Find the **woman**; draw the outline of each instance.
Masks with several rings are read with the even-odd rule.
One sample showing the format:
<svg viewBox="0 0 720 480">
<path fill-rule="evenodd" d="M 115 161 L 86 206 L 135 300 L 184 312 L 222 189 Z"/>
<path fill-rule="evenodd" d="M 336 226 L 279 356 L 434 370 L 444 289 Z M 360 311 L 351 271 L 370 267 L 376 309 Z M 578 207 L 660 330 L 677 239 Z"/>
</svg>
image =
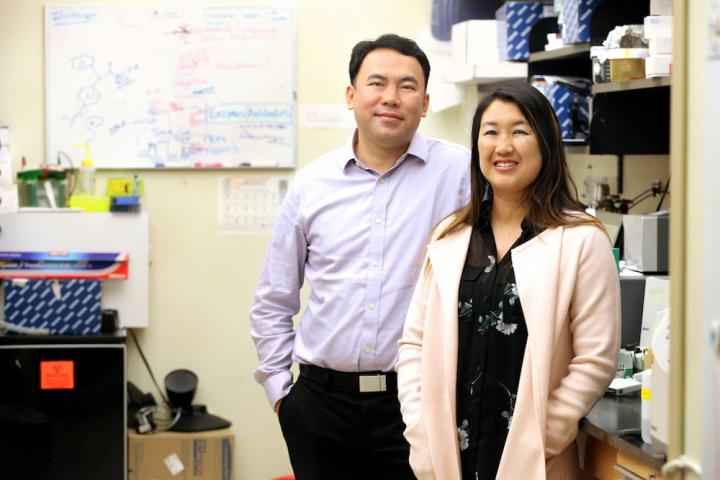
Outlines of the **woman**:
<svg viewBox="0 0 720 480">
<path fill-rule="evenodd" d="M 472 124 L 471 203 L 442 222 L 432 235 L 424 268 L 408 312 L 397 365 L 399 393 L 413 470 L 419 479 L 574 479 L 579 475 L 575 440 L 579 421 L 603 393 L 615 371 L 618 345 L 619 282 L 609 240 L 600 223 L 583 211 L 566 164 L 559 124 L 550 104 L 540 92 L 523 82 L 500 86 L 479 103 Z"/>
</svg>

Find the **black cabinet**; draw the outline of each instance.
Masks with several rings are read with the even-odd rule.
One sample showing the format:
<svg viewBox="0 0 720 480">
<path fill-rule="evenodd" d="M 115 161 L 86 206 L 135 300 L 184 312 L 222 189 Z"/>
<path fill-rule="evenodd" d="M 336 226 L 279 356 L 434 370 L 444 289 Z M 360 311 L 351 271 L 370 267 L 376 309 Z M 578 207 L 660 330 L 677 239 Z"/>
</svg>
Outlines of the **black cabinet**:
<svg viewBox="0 0 720 480">
<path fill-rule="evenodd" d="M 84 336 L 80 337 L 52 336 L 0 335 L 0 377 L 3 383 L 0 391 L 0 478 L 4 480 L 98 480 L 123 480 L 127 479 L 126 390 L 126 349 L 124 333 L 113 335 Z"/>
</svg>

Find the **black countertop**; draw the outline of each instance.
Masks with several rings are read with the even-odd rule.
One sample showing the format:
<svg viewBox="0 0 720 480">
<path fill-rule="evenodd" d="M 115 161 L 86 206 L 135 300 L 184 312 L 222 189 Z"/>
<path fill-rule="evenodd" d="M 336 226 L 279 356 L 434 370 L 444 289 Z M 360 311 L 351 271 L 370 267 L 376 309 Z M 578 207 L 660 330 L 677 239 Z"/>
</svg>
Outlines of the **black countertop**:
<svg viewBox="0 0 720 480">
<path fill-rule="evenodd" d="M 101 333 L 93 335 L 37 335 L 19 334 L 5 331 L 4 329 L 0 329 L 0 345 L 42 345 L 75 344 L 121 344 L 126 342 L 127 333 L 125 329 L 120 329 L 111 333 Z"/>
<path fill-rule="evenodd" d="M 635 395 L 618 397 L 605 395 L 597 403 L 580 423 L 581 430 L 593 437 L 605 443 L 619 451 L 637 458 L 644 464 L 659 471 L 665 462 L 665 456 L 653 453 L 651 445 L 643 442 L 640 434 L 641 412 L 641 400 L 638 391 Z"/>
</svg>

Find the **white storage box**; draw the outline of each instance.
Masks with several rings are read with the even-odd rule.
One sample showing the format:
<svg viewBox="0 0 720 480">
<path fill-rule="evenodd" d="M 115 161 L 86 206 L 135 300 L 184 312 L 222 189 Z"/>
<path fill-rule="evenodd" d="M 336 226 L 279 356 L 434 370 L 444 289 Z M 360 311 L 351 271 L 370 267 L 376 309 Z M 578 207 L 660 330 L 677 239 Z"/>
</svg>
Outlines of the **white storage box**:
<svg viewBox="0 0 720 480">
<path fill-rule="evenodd" d="M 644 20 L 644 35 L 646 39 L 657 38 L 672 38 L 672 16 L 647 16 Z"/>
<path fill-rule="evenodd" d="M 469 65 L 493 63 L 499 61 L 499 51 L 497 47 L 497 26 L 498 22 L 495 20 L 469 20 L 452 25 L 451 38 L 452 60 L 454 64 L 464 64 Z"/>
<path fill-rule="evenodd" d="M 672 72 L 672 55 L 658 55 L 645 58 L 645 70 L 647 78 L 662 76 L 669 76 Z"/>
<path fill-rule="evenodd" d="M 651 38 L 648 40 L 649 46 L 649 52 L 650 56 L 672 54 L 672 48 L 673 42 L 672 37 L 667 38 L 659 37 L 657 38 Z"/>
<path fill-rule="evenodd" d="M 643 273 L 659 273 L 668 272 L 669 232 L 669 212 L 659 212 L 654 214 L 638 215 L 623 215 L 624 241 L 624 258 L 626 268 Z"/>
</svg>

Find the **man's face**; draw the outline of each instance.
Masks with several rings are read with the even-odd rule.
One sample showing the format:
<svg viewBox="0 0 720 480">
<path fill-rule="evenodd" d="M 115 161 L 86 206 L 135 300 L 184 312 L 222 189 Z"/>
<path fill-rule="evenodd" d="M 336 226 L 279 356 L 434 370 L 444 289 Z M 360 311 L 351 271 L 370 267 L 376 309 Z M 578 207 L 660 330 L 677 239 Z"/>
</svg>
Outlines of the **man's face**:
<svg viewBox="0 0 720 480">
<path fill-rule="evenodd" d="M 354 110 L 360 141 L 369 143 L 378 148 L 395 148 L 408 146 L 420 122 L 421 117 L 426 116 L 428 105 L 428 96 L 425 92 L 424 75 L 420 63 L 413 57 L 403 55 L 395 50 L 387 49 L 376 49 L 367 54 L 362 63 L 353 84 L 348 86 L 346 92 L 346 99 L 348 107 Z"/>
</svg>

